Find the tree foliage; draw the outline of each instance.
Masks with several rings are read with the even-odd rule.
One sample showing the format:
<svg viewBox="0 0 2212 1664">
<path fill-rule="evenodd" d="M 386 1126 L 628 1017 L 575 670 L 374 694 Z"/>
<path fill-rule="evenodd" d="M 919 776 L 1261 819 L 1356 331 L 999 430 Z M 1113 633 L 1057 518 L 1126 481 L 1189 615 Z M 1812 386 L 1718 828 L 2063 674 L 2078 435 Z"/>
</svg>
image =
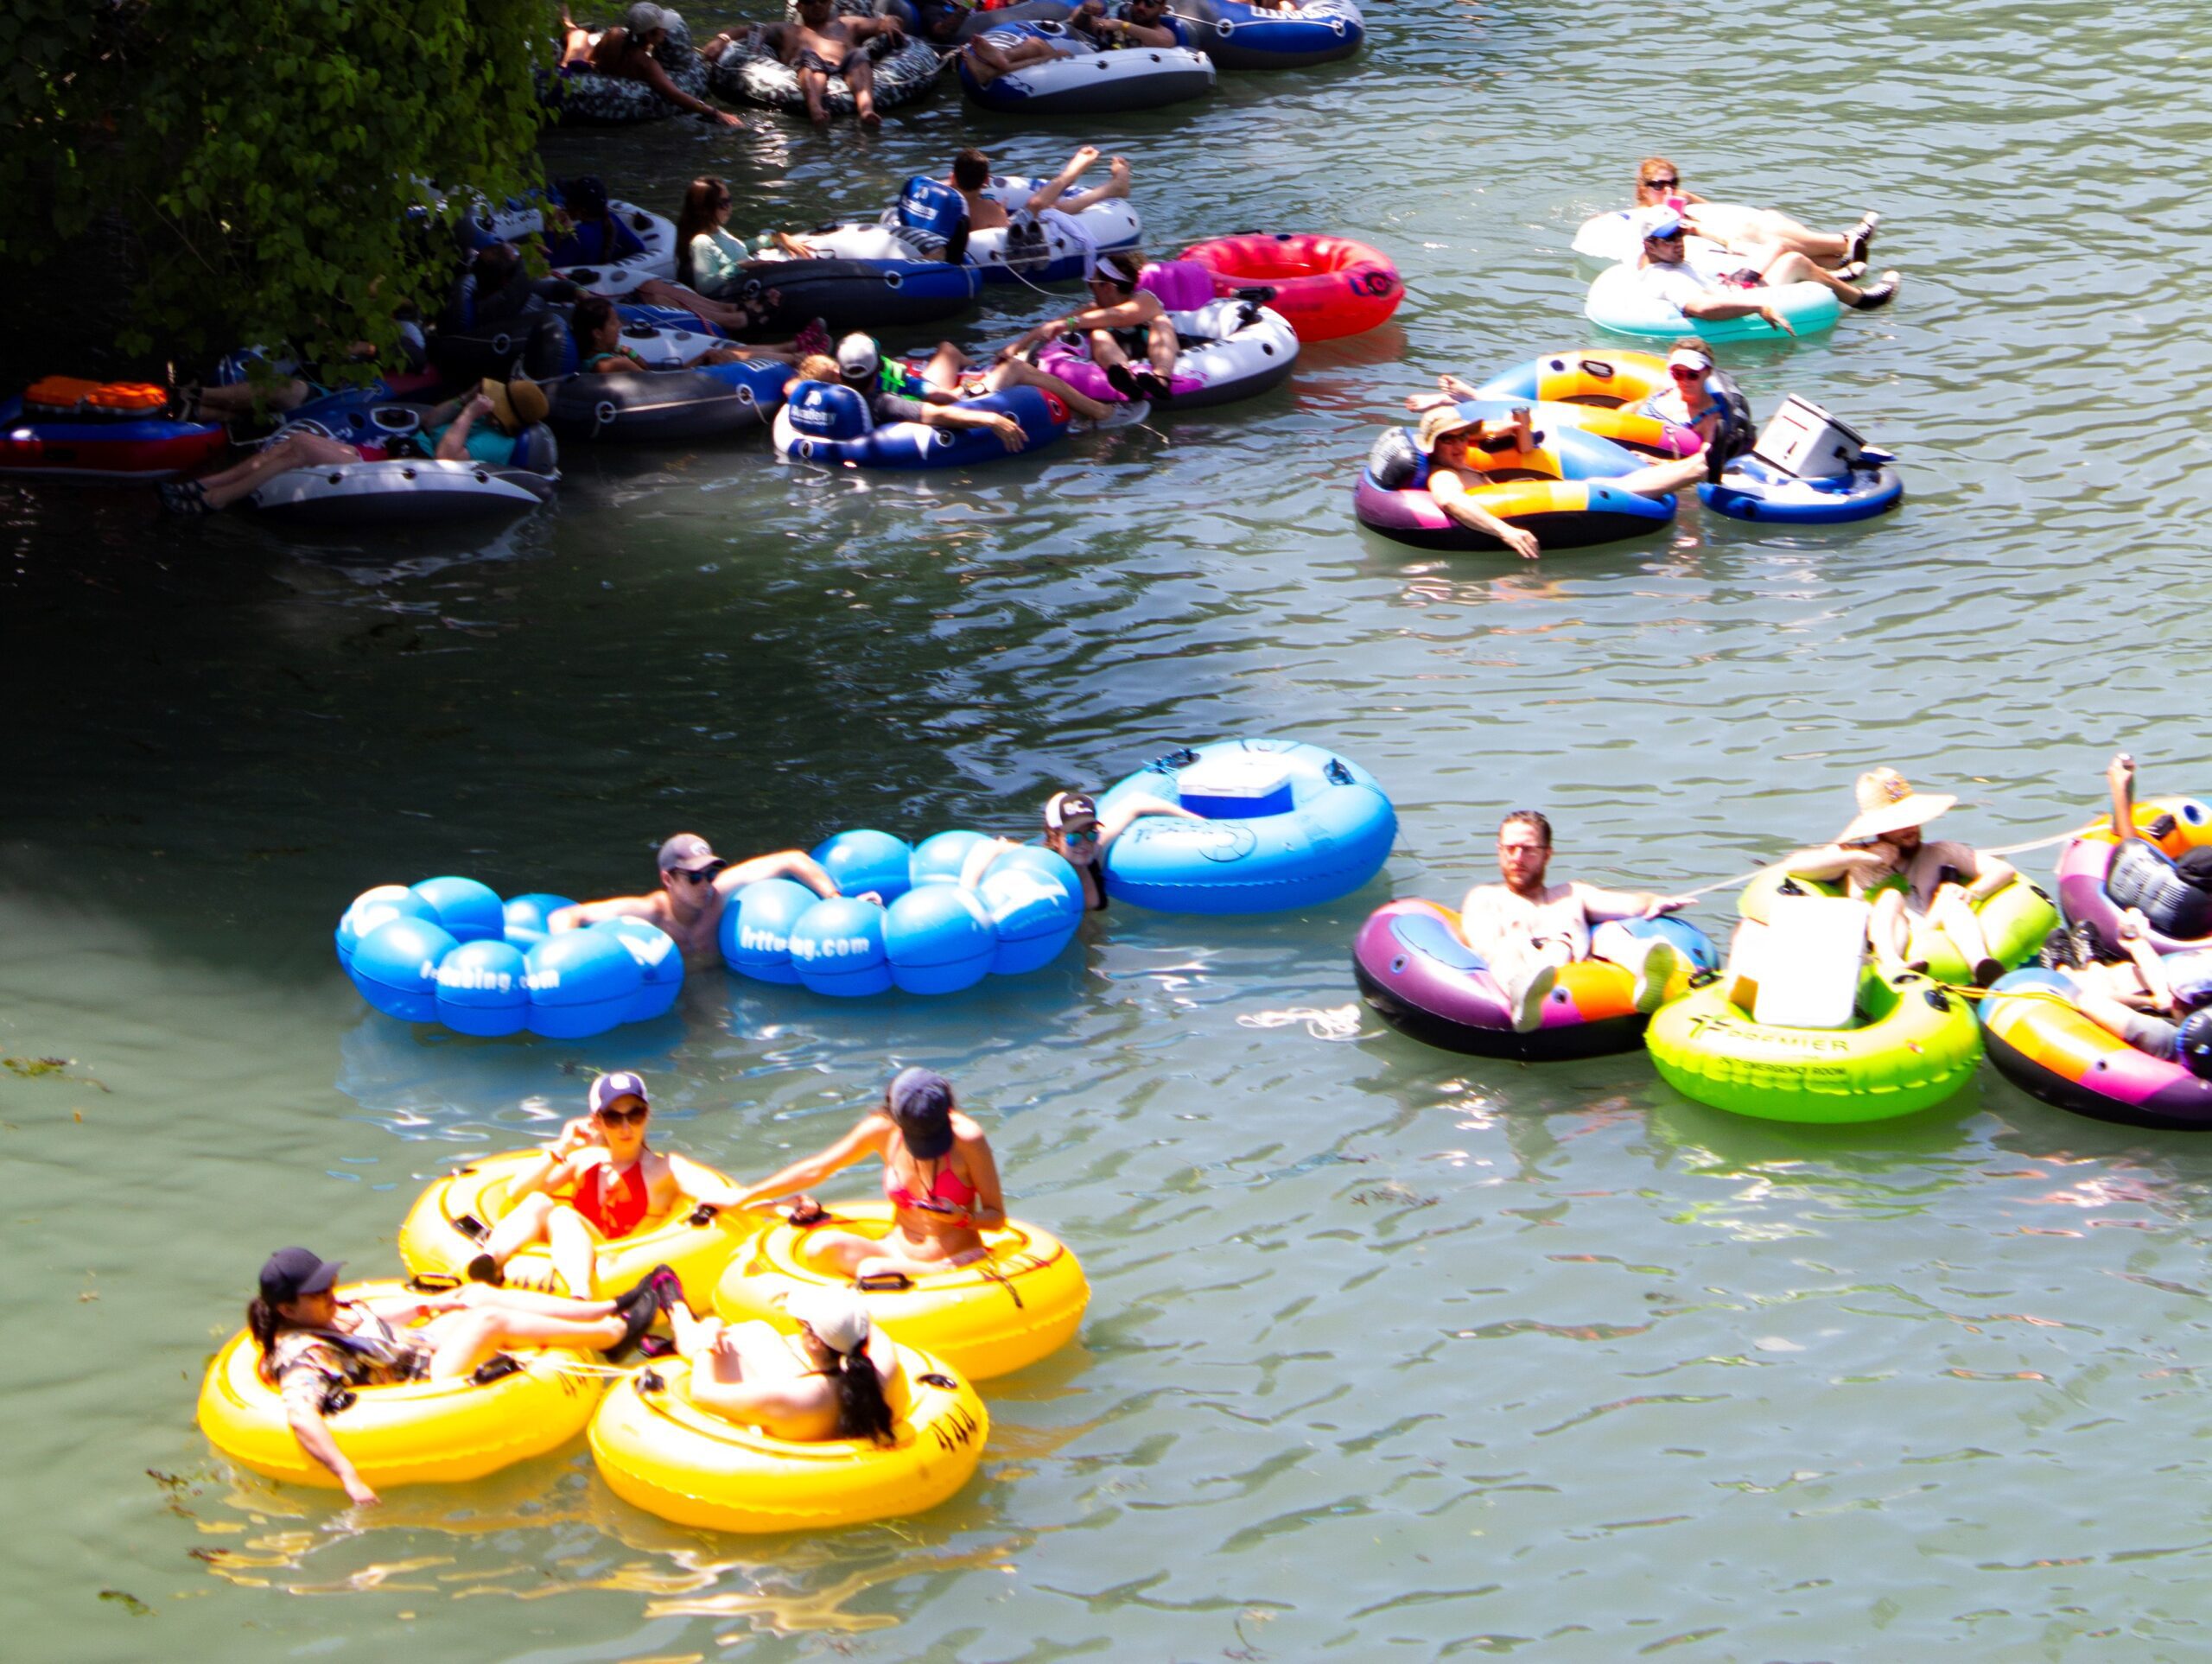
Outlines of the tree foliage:
<svg viewBox="0 0 2212 1664">
<path fill-rule="evenodd" d="M 410 213 L 443 190 L 504 195 L 537 182 L 535 67 L 551 59 L 550 6 L 540 0 L 0 0 L 0 258 L 20 270 L 86 245 L 99 232 L 131 253 L 130 316 L 118 333 L 126 349 L 199 359 L 248 340 L 294 340 L 313 356 L 336 359 L 352 340 L 393 340 L 392 310 L 403 300 L 433 301 L 452 270 L 453 241 Z"/>
</svg>

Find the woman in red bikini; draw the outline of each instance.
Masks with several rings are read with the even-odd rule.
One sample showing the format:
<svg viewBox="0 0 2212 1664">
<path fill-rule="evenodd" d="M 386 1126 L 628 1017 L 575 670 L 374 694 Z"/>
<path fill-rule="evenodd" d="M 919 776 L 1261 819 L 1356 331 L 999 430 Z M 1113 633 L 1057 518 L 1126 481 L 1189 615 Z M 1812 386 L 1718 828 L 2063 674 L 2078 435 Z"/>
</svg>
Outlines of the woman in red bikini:
<svg viewBox="0 0 2212 1664">
<path fill-rule="evenodd" d="M 729 1209 L 746 1197 L 694 1164 L 647 1149 L 645 1127 L 651 1112 L 645 1083 L 633 1072 L 599 1075 L 589 1088 L 590 1115 L 567 1123 L 558 1139 L 543 1149 L 537 1165 L 523 1171 L 511 1186 L 512 1208 L 497 1223 L 467 1272 L 474 1281 L 499 1284 L 508 1260 L 524 1248 L 543 1241 L 566 1288 L 579 1298 L 588 1298 L 594 1286 L 596 1250 L 601 1242 L 624 1238 L 648 1223 L 664 1219 L 683 1201 Z"/>
<path fill-rule="evenodd" d="M 791 1223 L 804 1225 L 823 1216 L 823 1210 L 805 1190 L 872 1154 L 884 1161 L 884 1194 L 895 1210 L 893 1231 L 882 1239 L 833 1230 L 822 1232 L 810 1243 L 810 1258 L 860 1278 L 898 1271 L 910 1274 L 969 1263 L 986 1256 L 981 1231 L 1002 1227 L 1007 1218 L 995 1163 L 984 1130 L 956 1108 L 950 1083 L 931 1070 L 909 1067 L 893 1079 L 881 1106 L 829 1149 L 790 1165 L 741 1193 L 747 1206 L 792 1197 Z"/>
</svg>

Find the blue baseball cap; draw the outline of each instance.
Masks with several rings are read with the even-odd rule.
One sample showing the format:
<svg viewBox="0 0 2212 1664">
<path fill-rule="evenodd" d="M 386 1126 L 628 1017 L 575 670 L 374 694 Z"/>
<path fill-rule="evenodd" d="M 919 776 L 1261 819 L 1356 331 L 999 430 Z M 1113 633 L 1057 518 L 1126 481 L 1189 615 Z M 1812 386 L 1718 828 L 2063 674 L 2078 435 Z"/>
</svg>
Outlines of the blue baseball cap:
<svg viewBox="0 0 2212 1664">
<path fill-rule="evenodd" d="M 1663 239 L 1683 234 L 1685 229 L 1683 222 L 1677 215 L 1668 212 L 1650 224 L 1644 233 L 1645 240 Z"/>
<path fill-rule="evenodd" d="M 591 1113 L 597 1114 L 624 1096 L 632 1096 L 649 1106 L 650 1102 L 645 1085 L 641 1077 L 633 1072 L 619 1071 L 599 1076 L 594 1079 L 588 1090 L 588 1103 Z"/>
</svg>

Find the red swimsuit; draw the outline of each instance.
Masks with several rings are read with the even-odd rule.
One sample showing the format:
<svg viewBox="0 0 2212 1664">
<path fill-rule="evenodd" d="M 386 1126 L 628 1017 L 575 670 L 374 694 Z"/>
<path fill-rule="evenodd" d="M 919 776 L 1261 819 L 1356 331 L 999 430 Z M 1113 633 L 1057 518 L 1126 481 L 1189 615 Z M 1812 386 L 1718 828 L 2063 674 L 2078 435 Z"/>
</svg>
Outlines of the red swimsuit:
<svg viewBox="0 0 2212 1664">
<path fill-rule="evenodd" d="M 650 1193 L 640 1170 L 641 1161 L 621 1172 L 610 1196 L 602 1177 L 610 1171 L 610 1164 L 594 1164 L 577 1182 L 570 1202 L 575 1210 L 608 1238 L 626 1236 L 644 1221 L 650 1210 Z"/>
</svg>

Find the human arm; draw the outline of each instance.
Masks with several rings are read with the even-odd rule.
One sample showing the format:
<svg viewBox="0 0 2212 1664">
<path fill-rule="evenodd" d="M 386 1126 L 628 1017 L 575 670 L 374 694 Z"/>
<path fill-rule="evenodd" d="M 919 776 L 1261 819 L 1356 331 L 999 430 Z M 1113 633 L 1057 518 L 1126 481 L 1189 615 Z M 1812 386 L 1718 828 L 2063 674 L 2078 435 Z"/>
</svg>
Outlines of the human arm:
<svg viewBox="0 0 2212 1664">
<path fill-rule="evenodd" d="M 1102 15 L 1095 17 L 1086 27 L 1086 31 L 1103 42 L 1116 36 L 1134 43 L 1154 48 L 1173 48 L 1182 44 L 1181 38 L 1173 28 L 1165 24 L 1142 25 L 1128 19 Z"/>
<path fill-rule="evenodd" d="M 963 861 L 957 883 L 963 888 L 973 889 L 979 884 L 989 867 L 1001 854 L 1022 847 L 1014 840 L 993 838 L 981 841 L 972 847 Z"/>
<path fill-rule="evenodd" d="M 2139 908 L 2130 907 L 2121 912 L 2118 925 L 2119 943 L 2133 963 L 2146 991 L 2158 1011 L 2171 1012 L 2174 1006 L 2174 993 L 2160 956 L 2147 939 L 2147 918 Z"/>
<path fill-rule="evenodd" d="M 743 1206 L 745 1191 L 702 1165 L 681 1155 L 667 1155 L 670 1173 L 681 1196 L 692 1202 L 720 1210 L 734 1210 Z"/>
<path fill-rule="evenodd" d="M 1614 892 L 1577 881 L 1571 887 L 1582 904 L 1586 918 L 1592 924 L 1629 919 L 1653 919 L 1691 906 L 1694 898 L 1683 896 L 1667 896 L 1654 892 Z"/>
<path fill-rule="evenodd" d="M 964 1115 L 957 1115 L 953 1122 L 957 1146 L 975 1194 L 965 1212 L 965 1223 L 979 1229 L 1002 1229 L 1007 1220 L 1001 1183 L 987 1134 Z"/>
<path fill-rule="evenodd" d="M 2133 816 L 2133 791 L 2136 774 L 2136 765 L 2131 754 L 2123 752 L 2115 754 L 2107 765 L 2107 775 L 2112 805 L 2112 822 L 2116 839 L 2121 842 L 2139 835 Z"/>
<path fill-rule="evenodd" d="M 658 924 L 661 916 L 657 895 L 611 898 L 576 904 L 556 910 L 547 918 L 547 927 L 550 933 L 561 933 L 620 918 L 641 918 Z"/>
<path fill-rule="evenodd" d="M 1682 490 L 1703 480 L 1708 473 L 1708 462 L 1702 453 L 1694 456 L 1656 462 L 1604 482 L 1635 494 L 1655 498 Z"/>
<path fill-rule="evenodd" d="M 572 1184 L 578 1176 L 574 1159 L 582 1152 L 605 1141 L 589 1116 L 569 1121 L 553 1141 L 541 1146 L 529 1164 L 519 1169 L 506 1188 L 510 1205 L 522 1197 L 537 1191 L 546 1191 Z"/>
<path fill-rule="evenodd" d="M 741 118 L 678 88 L 669 77 L 665 69 L 651 53 L 641 54 L 642 79 L 664 98 L 681 107 L 727 127 L 741 128 L 744 124 Z"/>
<path fill-rule="evenodd" d="M 490 413 L 493 408 L 489 397 L 479 393 L 464 403 L 438 441 L 435 451 L 436 460 L 465 461 L 469 460 L 467 446 L 467 438 L 475 422 Z"/>
<path fill-rule="evenodd" d="M 736 1205 L 751 1207 L 802 1192 L 872 1153 L 880 1157 L 893 1124 L 887 1115 L 879 1112 L 869 1115 L 844 1136 L 821 1152 L 796 1162 L 740 1192 Z"/>
<path fill-rule="evenodd" d="M 689 1397 L 698 1406 L 734 1422 L 760 1426 L 774 1420 L 797 1419 L 814 1407 L 799 1381 L 785 1380 L 763 1383 L 717 1381 L 709 1370 L 694 1369 L 687 1389 Z"/>
<path fill-rule="evenodd" d="M 715 889 L 725 897 L 745 886 L 766 879 L 785 877 L 796 880 L 824 898 L 836 898 L 842 893 L 836 882 L 822 866 L 802 850 L 790 849 L 755 857 L 725 867 L 714 879 Z"/>
<path fill-rule="evenodd" d="M 1893 864 L 1889 855 L 1876 848 L 1858 848 L 1834 844 L 1797 851 L 1777 864 L 1787 875 L 1821 882 L 1833 882 L 1856 877 L 1862 881 L 1876 880 L 1885 874 Z"/>
<path fill-rule="evenodd" d="M 1980 903 L 2008 886 L 2018 876 L 2018 869 L 2000 858 L 1980 854 L 1968 846 L 1958 845 L 1944 852 L 1952 855 L 1954 868 L 1967 879 L 1963 891 L 1969 903 Z"/>
<path fill-rule="evenodd" d="M 1137 794 L 1116 802 L 1099 815 L 1101 849 L 1108 848 L 1136 820 L 1151 815 L 1192 820 L 1201 820 L 1205 817 L 1179 805 L 1154 796 Z"/>
<path fill-rule="evenodd" d="M 1479 390 L 1461 378 L 1448 373 L 1438 376 L 1438 391 L 1434 393 L 1408 395 L 1404 401 L 1408 411 L 1419 412 L 1438 406 L 1459 403 L 1478 397 Z"/>
<path fill-rule="evenodd" d="M 1756 290 L 1738 291 L 1747 298 L 1732 300 L 1720 294 L 1708 291 L 1679 300 L 1680 309 L 1689 318 L 1716 321 L 1755 314 L 1782 333 L 1794 337 L 1796 329 L 1769 302 L 1749 298 Z"/>
<path fill-rule="evenodd" d="M 295 1359 L 285 1369 L 279 1384 L 287 1419 L 295 1438 L 307 1455 L 333 1474 L 353 1503 L 362 1507 L 376 1507 L 381 1499 L 359 1474 L 330 1432 L 321 1408 L 323 1395 L 334 1375 L 311 1355 Z"/>
<path fill-rule="evenodd" d="M 1428 485 L 1429 492 L 1441 511 L 1465 526 L 1492 537 L 1523 559 L 1536 559 L 1541 553 L 1541 544 L 1532 532 L 1512 526 L 1468 497 L 1465 482 L 1452 470 L 1440 469 L 1432 472 Z"/>
<path fill-rule="evenodd" d="M 928 426 L 988 428 L 995 433 L 1007 451 L 1019 453 L 1027 443 L 1027 435 L 1019 422 L 1006 411 L 977 410 L 956 403 L 941 404 L 923 404 L 918 419 Z"/>
</svg>

